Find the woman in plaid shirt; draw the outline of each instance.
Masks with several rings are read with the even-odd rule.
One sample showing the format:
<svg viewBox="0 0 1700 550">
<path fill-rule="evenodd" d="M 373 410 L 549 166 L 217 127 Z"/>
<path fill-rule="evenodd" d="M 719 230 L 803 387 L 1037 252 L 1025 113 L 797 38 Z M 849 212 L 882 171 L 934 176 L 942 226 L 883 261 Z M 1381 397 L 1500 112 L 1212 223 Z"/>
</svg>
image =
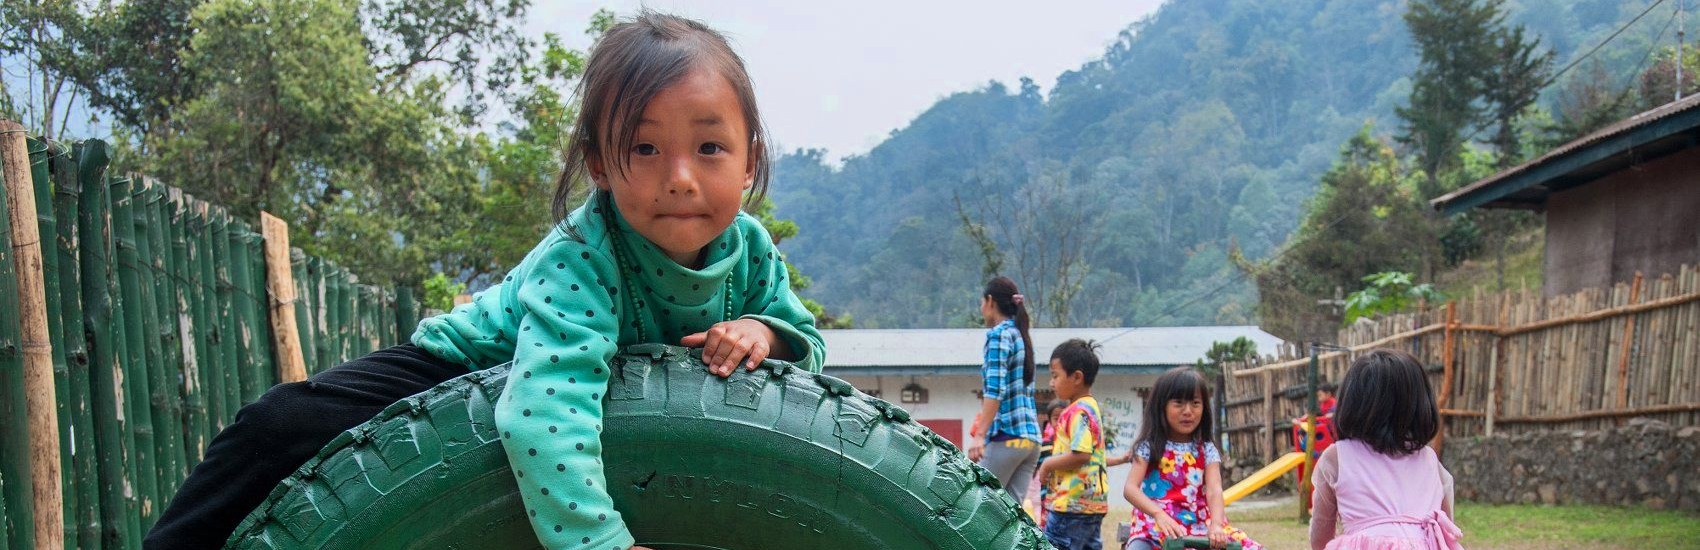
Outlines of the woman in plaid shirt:
<svg viewBox="0 0 1700 550">
<path fill-rule="evenodd" d="M 1014 500 L 1019 501 L 1026 492 L 1036 469 L 1040 444 L 1033 384 L 1035 368 L 1025 300 L 1012 279 L 1000 276 L 988 281 L 981 299 L 981 312 L 985 326 L 989 327 L 984 347 L 982 405 L 967 443 L 968 456 L 995 474 Z"/>
</svg>

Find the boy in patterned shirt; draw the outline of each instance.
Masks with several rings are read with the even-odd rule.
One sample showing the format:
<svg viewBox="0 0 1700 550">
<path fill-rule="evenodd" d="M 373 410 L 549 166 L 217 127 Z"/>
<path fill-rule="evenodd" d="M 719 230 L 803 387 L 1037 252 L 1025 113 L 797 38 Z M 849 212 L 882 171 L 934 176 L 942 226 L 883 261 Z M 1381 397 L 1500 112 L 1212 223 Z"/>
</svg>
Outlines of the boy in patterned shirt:
<svg viewBox="0 0 1700 550">
<path fill-rule="evenodd" d="M 1090 393 L 1100 365 L 1095 343 L 1073 338 L 1056 347 L 1050 358 L 1050 384 L 1057 397 L 1071 402 L 1054 422 L 1056 429 L 1052 455 L 1040 465 L 1037 477 L 1043 481 L 1051 498 L 1044 506 L 1046 518 L 1044 531 L 1050 542 L 1060 550 L 1101 550 L 1101 526 L 1108 509 L 1108 483 L 1106 473 L 1106 453 L 1099 405 Z"/>
</svg>

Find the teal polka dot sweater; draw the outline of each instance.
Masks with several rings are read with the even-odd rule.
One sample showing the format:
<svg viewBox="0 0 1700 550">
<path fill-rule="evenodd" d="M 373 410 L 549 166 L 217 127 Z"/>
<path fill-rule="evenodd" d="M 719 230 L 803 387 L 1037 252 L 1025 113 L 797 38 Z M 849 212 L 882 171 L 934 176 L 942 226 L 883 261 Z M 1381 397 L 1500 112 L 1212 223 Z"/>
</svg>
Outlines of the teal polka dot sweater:
<svg viewBox="0 0 1700 550">
<path fill-rule="evenodd" d="M 708 245 L 704 268 L 694 270 L 678 265 L 624 223 L 606 193 L 596 193 L 545 238 L 500 284 L 477 294 L 472 302 L 421 322 L 411 340 L 439 357 L 479 370 L 512 360 L 507 386 L 495 409 L 495 418 L 534 530 L 546 549 L 626 549 L 635 543 L 608 497 L 601 459 L 602 398 L 610 375 L 606 364 L 621 346 L 652 342 L 678 344 L 681 338 L 725 320 L 745 318 L 762 321 L 788 342 L 801 367 L 818 373 L 824 360 L 824 348 L 813 318 L 789 288 L 786 269 L 765 229 L 753 217 L 740 213 L 732 225 Z"/>
</svg>

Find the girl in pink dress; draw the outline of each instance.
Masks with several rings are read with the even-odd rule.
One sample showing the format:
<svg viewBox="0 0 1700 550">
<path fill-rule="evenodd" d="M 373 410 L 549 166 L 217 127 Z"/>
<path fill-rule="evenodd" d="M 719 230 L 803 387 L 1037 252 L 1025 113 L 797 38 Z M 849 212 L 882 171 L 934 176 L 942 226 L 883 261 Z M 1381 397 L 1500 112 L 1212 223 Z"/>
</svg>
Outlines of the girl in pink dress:
<svg viewBox="0 0 1700 550">
<path fill-rule="evenodd" d="M 1423 369 L 1416 357 L 1398 350 L 1375 350 L 1356 359 L 1340 385 L 1340 395 L 1334 421 L 1338 441 L 1321 454 L 1315 472 L 1310 543 L 1312 550 L 1463 550 L 1458 541 L 1463 532 L 1453 523 L 1452 478 L 1426 443 L 1438 432 L 1439 414 Z M 1336 536 L 1336 525 L 1343 521 L 1346 533 Z"/>
<path fill-rule="evenodd" d="M 1208 537 L 1214 547 L 1222 548 L 1230 541 L 1240 542 L 1244 550 L 1262 550 L 1262 546 L 1250 539 L 1241 531 L 1228 525 L 1224 507 L 1219 449 L 1212 442 L 1213 428 L 1208 382 L 1191 368 L 1181 367 L 1167 371 L 1157 379 L 1146 402 L 1141 432 L 1131 458 L 1132 467 L 1123 494 L 1135 506 L 1134 521 L 1126 550 L 1149 550 L 1161 547 L 1162 540 L 1177 537 Z"/>
</svg>

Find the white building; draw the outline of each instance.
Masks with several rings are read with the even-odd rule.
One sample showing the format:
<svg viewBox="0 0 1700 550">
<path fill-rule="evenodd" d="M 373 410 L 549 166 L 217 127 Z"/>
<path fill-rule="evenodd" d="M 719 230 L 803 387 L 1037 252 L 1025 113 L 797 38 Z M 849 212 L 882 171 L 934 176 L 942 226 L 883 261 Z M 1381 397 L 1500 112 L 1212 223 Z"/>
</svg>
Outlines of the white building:
<svg viewBox="0 0 1700 550">
<path fill-rule="evenodd" d="M 903 407 L 919 422 L 960 446 L 979 408 L 981 381 L 980 373 L 986 329 L 822 330 L 828 354 L 824 373 L 848 381 L 862 391 Z M 1107 428 L 1114 431 L 1112 454 L 1124 454 L 1138 433 L 1145 393 L 1162 371 L 1202 359 L 1213 343 L 1243 337 L 1254 341 L 1259 351 L 1274 351 L 1282 341 L 1254 326 L 1211 326 L 1199 327 L 1105 328 L 1040 328 L 1030 330 L 1035 350 L 1037 402 L 1042 410 L 1051 398 L 1047 366 L 1052 348 L 1070 337 L 1100 342 L 1101 368 L 1092 392 L 1102 406 Z M 1123 465 L 1110 470 L 1112 509 L 1132 509 L 1119 495 L 1129 468 Z"/>
</svg>

